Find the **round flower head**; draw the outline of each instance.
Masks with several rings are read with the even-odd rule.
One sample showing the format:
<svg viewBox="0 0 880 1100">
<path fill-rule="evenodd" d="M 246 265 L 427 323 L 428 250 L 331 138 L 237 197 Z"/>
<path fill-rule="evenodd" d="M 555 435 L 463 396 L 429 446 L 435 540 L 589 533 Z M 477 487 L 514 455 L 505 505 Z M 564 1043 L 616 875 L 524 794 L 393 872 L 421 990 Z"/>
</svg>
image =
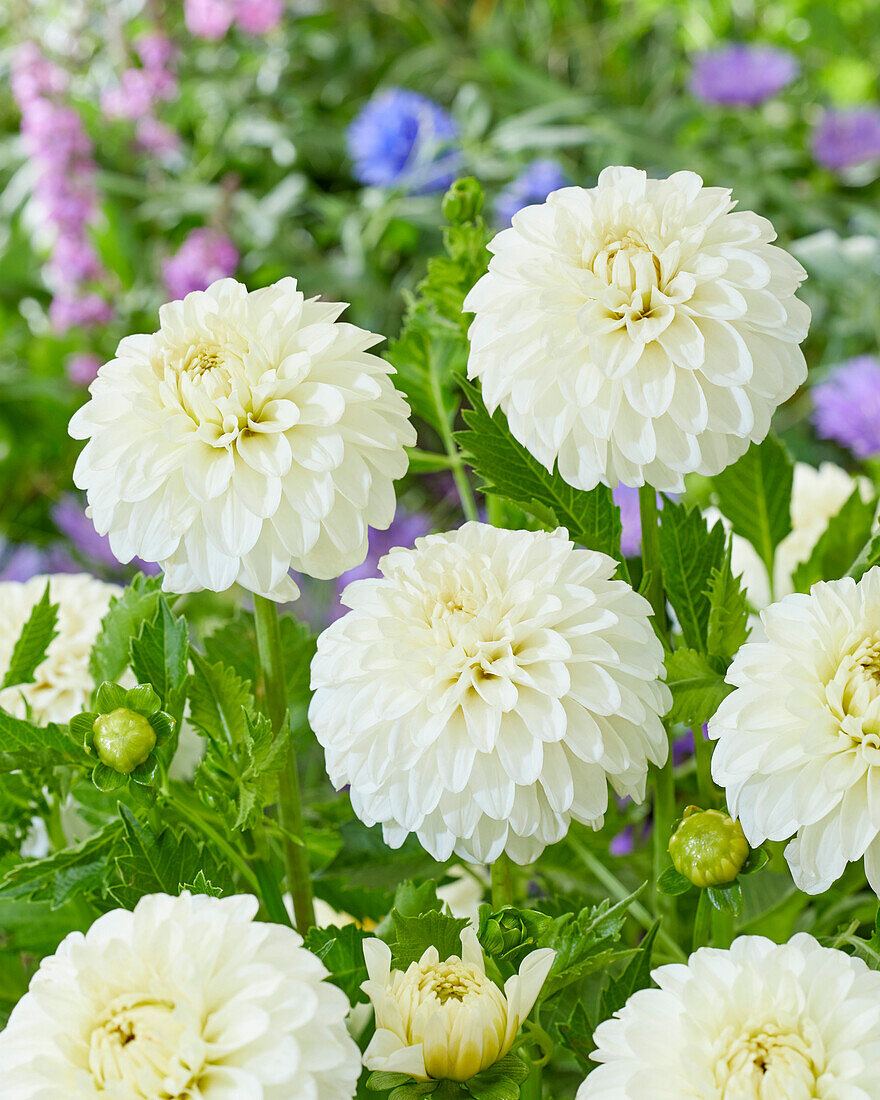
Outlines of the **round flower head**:
<svg viewBox="0 0 880 1100">
<path fill-rule="evenodd" d="M 470 329 L 469 377 L 479 377 L 488 409 L 503 408 L 514 436 L 549 470 L 557 460 L 560 475 L 577 489 L 649 483 L 661 491 L 682 491 L 685 473 L 716 474 L 767 434 L 772 413 L 806 378 L 806 365 L 798 344 L 806 335 L 810 310 L 793 295 L 806 273 L 794 259 L 770 243 L 776 236 L 769 222 L 749 212 L 734 212 L 729 190 L 704 187 L 699 176 L 685 171 L 657 181 L 632 168 L 607 168 L 594 189 L 564 188 L 551 194 L 545 204 L 524 208 L 488 246 L 494 254 L 487 272 L 465 298 L 465 308 L 477 314 Z"/>
<path fill-rule="evenodd" d="M 441 961 L 436 947 L 427 948 L 418 962 L 412 962 L 405 972 L 391 969 L 392 954 L 387 944 L 377 939 L 365 941 L 364 952 L 369 978 L 362 986 L 375 1008 L 376 1031 L 364 1055 L 364 1064 L 370 1070 L 408 1074 L 416 1080 L 442 1079 L 465 1081 L 494 1064 L 509 1053 L 519 1029 L 534 1004 L 556 957 L 552 949 L 538 949 L 525 957 L 518 973 L 506 981 L 503 991 L 486 975 L 484 956 L 472 926 L 461 931 L 462 954 Z"/>
<path fill-rule="evenodd" d="M 366 350 L 380 338 L 337 319 L 343 306 L 304 297 L 290 278 L 252 293 L 230 278 L 161 308 L 159 332 L 125 338 L 90 388 L 91 400 L 74 415 L 69 429 L 74 438 L 89 439 L 76 464 L 74 482 L 88 493 L 90 513 L 99 534 L 108 533 L 113 552 L 124 563 L 135 555 L 163 566 L 167 591 L 224 590 L 234 583 L 274 600 L 289 600 L 299 595 L 290 568 L 326 579 L 360 563 L 367 553 L 367 526 L 388 527 L 396 509 L 392 482 L 406 471 L 405 445 L 416 442 L 406 404 L 389 380 L 390 366 Z"/>
<path fill-rule="evenodd" d="M 827 111 L 816 128 L 813 137 L 813 152 L 817 161 L 831 170 L 843 171 L 880 158 L 880 112 L 873 107 Z"/>
<path fill-rule="evenodd" d="M 767 839 L 780 841 L 797 834 L 785 853 L 797 886 L 810 894 L 824 891 L 841 875 L 847 863 L 865 857 L 865 869 L 872 888 L 880 895 L 880 825 L 876 811 L 880 790 L 880 568 L 873 568 L 858 583 L 851 578 L 815 584 L 809 595 L 793 594 L 766 609 L 761 617 L 767 641 L 746 643 L 735 656 L 726 680 L 736 688 L 723 702 L 709 724 L 709 736 L 717 740 L 712 763 L 713 779 L 726 789 L 729 812 L 738 817 L 752 848 Z"/>
<path fill-rule="evenodd" d="M 391 88 L 373 97 L 360 112 L 348 129 L 348 144 L 357 178 L 364 184 L 383 187 L 401 187 L 416 194 L 443 191 L 452 183 L 460 168 L 461 155 L 451 144 L 458 138 L 458 128 L 453 118 L 437 104 L 416 92 L 399 88 Z"/>
<path fill-rule="evenodd" d="M 0 681 L 8 668 L 14 647 L 35 607 L 42 597 L 48 581 L 50 601 L 58 605 L 57 635 L 49 644 L 45 659 L 36 669 L 34 682 L 28 684 L 11 686 L 0 692 L 0 707 L 18 717 L 30 716 L 38 723 L 58 722 L 65 723 L 87 706 L 95 684 L 89 669 L 90 655 L 112 597 L 121 593 L 122 589 L 85 574 L 58 574 L 50 577 L 37 575 L 24 582 L 9 580 L 0 583 Z"/>
<path fill-rule="evenodd" d="M 472 521 L 455 532 L 418 538 L 414 549 L 395 549 L 380 561 L 381 578 L 353 582 L 343 593 L 342 603 L 351 610 L 321 634 L 312 667 L 310 723 L 325 751 L 329 776 L 338 788 L 348 784 L 355 813 L 369 826 L 381 821 L 387 843 L 398 848 L 410 831 L 437 860 L 446 860 L 454 850 L 462 859 L 488 864 L 505 851 L 518 863 L 527 863 L 566 834 L 571 818 L 599 828 L 608 802 L 607 779 L 619 794 L 643 800 L 648 763 L 663 764 L 668 744 L 660 717 L 669 707 L 669 691 L 660 681 L 663 652 L 649 622 L 650 605 L 623 582 L 611 579 L 617 563 L 602 553 L 573 547 L 565 532 L 507 531 Z"/>
<path fill-rule="evenodd" d="M 851 451 L 860 460 L 880 455 L 880 361 L 873 356 L 865 355 L 850 360 L 836 367 L 824 381 L 813 387 L 812 396 L 814 407 L 813 420 L 818 436 L 832 440 Z"/>
<path fill-rule="evenodd" d="M 241 896 L 220 899 L 184 892 L 179 898 L 160 894 L 142 897 L 132 913 L 118 908 L 101 916 L 86 933 L 72 932 L 41 966 L 0 1037 L 4 1100 L 76 1100 L 186 1098 L 209 1100 L 251 1097 L 269 1100 L 352 1100 L 360 1067 L 359 1052 L 344 1026 L 349 1006 L 343 993 L 325 980 L 328 972 L 291 928 L 253 921 L 258 905 L 256 898 Z"/>
<path fill-rule="evenodd" d="M 802 932 L 781 947 L 762 937 L 742 936 L 727 950 L 704 948 L 694 952 L 686 965 L 664 965 L 651 974 L 658 987 L 635 992 L 615 1016 L 599 1025 L 594 1036 L 597 1049 L 591 1057 L 600 1064 L 581 1085 L 576 1100 L 872 1100 L 880 1094 L 880 976 L 859 959 L 822 945 Z"/>
<path fill-rule="evenodd" d="M 798 64 L 789 52 L 770 47 L 735 44 L 701 54 L 696 60 L 690 84 L 692 92 L 699 98 L 710 103 L 731 106 L 748 107 L 757 106 L 774 95 L 794 80 L 798 72 Z"/>
</svg>

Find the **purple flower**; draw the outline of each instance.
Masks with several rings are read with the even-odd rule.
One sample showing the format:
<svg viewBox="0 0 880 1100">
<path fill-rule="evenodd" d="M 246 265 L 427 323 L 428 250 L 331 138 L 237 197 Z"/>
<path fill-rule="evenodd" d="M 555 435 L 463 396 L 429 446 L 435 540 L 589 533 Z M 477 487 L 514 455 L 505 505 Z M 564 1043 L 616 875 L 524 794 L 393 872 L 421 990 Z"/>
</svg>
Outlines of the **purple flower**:
<svg viewBox="0 0 880 1100">
<path fill-rule="evenodd" d="M 863 355 L 850 360 L 833 369 L 826 380 L 814 386 L 812 393 L 814 408 L 812 419 L 819 437 L 832 440 L 851 451 L 857 458 L 864 459 L 880 454 L 880 361 L 873 356 Z"/>
<path fill-rule="evenodd" d="M 50 547 L 45 549 L 28 544 L 4 544 L 0 538 L 0 581 L 12 581 L 23 582 L 38 574 L 67 573 L 77 573 L 83 570 L 61 546 Z"/>
<path fill-rule="evenodd" d="M 609 850 L 611 855 L 617 857 L 621 857 L 629 855 L 634 851 L 635 846 L 634 827 L 631 825 L 625 827 L 622 831 L 614 836 L 609 843 Z"/>
<path fill-rule="evenodd" d="M 174 43 L 166 36 L 158 32 L 151 32 L 140 37 L 134 44 L 134 48 L 144 68 L 152 70 L 167 70 L 176 54 Z"/>
<path fill-rule="evenodd" d="M 151 115 L 138 120 L 135 130 L 137 141 L 140 147 L 158 157 L 164 157 L 177 152 L 180 148 L 180 139 L 174 129 Z"/>
<path fill-rule="evenodd" d="M 106 535 L 99 535 L 78 498 L 73 494 L 64 494 L 51 511 L 52 519 L 58 530 L 68 538 L 77 552 L 92 563 L 118 570 L 122 567 L 111 549 L 109 539 Z M 159 567 L 154 563 L 147 563 L 135 557 L 130 564 L 144 573 L 154 575 L 159 572 Z"/>
<path fill-rule="evenodd" d="M 829 169 L 840 171 L 880 157 L 880 112 L 875 108 L 861 108 L 826 112 L 813 134 L 813 150 L 816 160 Z"/>
<path fill-rule="evenodd" d="M 232 241 L 224 235 L 210 228 L 199 228 L 190 232 L 175 255 L 165 260 L 162 265 L 163 278 L 170 299 L 181 299 L 194 290 L 204 290 L 216 280 L 230 276 L 235 272 L 239 259 L 239 253 Z"/>
<path fill-rule="evenodd" d="M 456 122 L 437 104 L 412 90 L 393 88 L 372 97 L 348 128 L 348 145 L 356 178 L 364 184 L 386 187 L 400 187 L 413 193 L 427 193 L 445 190 L 455 179 L 461 164 L 461 154 L 450 145 L 459 136 Z"/>
<path fill-rule="evenodd" d="M 673 740 L 673 764 L 677 767 L 693 756 L 695 751 L 695 734 L 693 729 L 689 729 L 685 734 Z M 707 738 L 707 727 L 705 724 L 702 728 L 701 735 L 704 740 Z"/>
<path fill-rule="evenodd" d="M 284 12 L 284 0 L 237 0 L 235 15 L 236 21 L 240 29 L 247 33 L 254 35 L 265 34 L 275 29 L 280 25 Z"/>
<path fill-rule="evenodd" d="M 232 0 L 184 0 L 184 17 L 187 30 L 194 36 L 209 40 L 218 40 L 224 37 L 232 23 L 235 15 L 235 11 Z"/>
<path fill-rule="evenodd" d="M 789 52 L 770 47 L 734 44 L 698 55 L 691 75 L 690 88 L 694 95 L 706 102 L 728 106 L 754 107 L 767 100 L 793 81 L 799 70 L 797 62 Z"/>
<path fill-rule="evenodd" d="M 641 523 L 639 507 L 639 493 L 637 488 L 620 485 L 612 491 L 613 500 L 620 508 L 622 526 L 621 551 L 624 557 L 633 557 L 639 554 L 641 546 Z"/>
<path fill-rule="evenodd" d="M 100 357 L 92 353 L 81 352 L 70 355 L 65 362 L 65 368 L 68 378 L 75 385 L 86 387 L 97 377 L 97 373 L 103 361 Z"/>
<path fill-rule="evenodd" d="M 569 184 L 569 179 L 556 161 L 545 159 L 539 159 L 532 162 L 524 170 L 509 186 L 500 193 L 496 201 L 496 211 L 499 223 L 508 226 L 517 212 L 526 206 L 543 203 L 550 193 Z"/>
<path fill-rule="evenodd" d="M 90 327 L 106 323 L 112 318 L 112 308 L 98 293 L 74 294 L 63 292 L 55 295 L 49 307 L 49 318 L 54 329 L 61 333 L 72 327 Z"/>
</svg>

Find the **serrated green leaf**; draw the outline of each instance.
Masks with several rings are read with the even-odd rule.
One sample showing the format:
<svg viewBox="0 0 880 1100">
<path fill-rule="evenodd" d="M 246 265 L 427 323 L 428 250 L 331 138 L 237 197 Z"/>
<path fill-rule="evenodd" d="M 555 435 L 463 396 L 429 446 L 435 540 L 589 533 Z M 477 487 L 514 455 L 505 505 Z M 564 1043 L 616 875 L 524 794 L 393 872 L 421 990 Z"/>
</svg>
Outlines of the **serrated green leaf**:
<svg viewBox="0 0 880 1100">
<path fill-rule="evenodd" d="M 240 744 L 245 734 L 245 710 L 254 706 L 249 685 L 230 668 L 219 663 L 210 664 L 198 653 L 192 652 L 192 660 L 194 671 L 190 689 L 190 721 L 211 741 L 224 741 L 230 745 Z"/>
<path fill-rule="evenodd" d="M 663 579 L 668 599 L 675 611 L 687 646 L 702 652 L 707 652 L 709 623 L 711 606 L 708 590 L 713 571 L 721 569 L 724 561 L 725 539 L 723 527 L 719 521 L 710 531 L 699 508 L 666 500 L 660 513 L 659 541 Z"/>
<path fill-rule="evenodd" d="M 474 1100 L 520 1100 L 520 1084 L 528 1077 L 529 1069 L 517 1054 L 509 1054 L 490 1067 L 468 1080 L 466 1084 L 467 1090 Z"/>
<path fill-rule="evenodd" d="M 13 648 L 8 667 L 0 685 L 0 690 L 34 682 L 36 670 L 45 658 L 48 647 L 57 634 L 58 605 L 50 603 L 50 586 L 48 580 L 41 598 L 33 608 Z"/>
<path fill-rule="evenodd" d="M 7 898 L 27 898 L 31 900 L 48 902 L 52 909 L 59 908 L 75 897 L 101 893 L 108 863 L 122 840 L 122 824 L 114 820 L 80 844 L 63 849 L 43 859 L 25 861 L 14 866 L 0 879 L 0 896 Z"/>
<path fill-rule="evenodd" d="M 640 944 L 637 952 L 627 964 L 619 977 L 610 979 L 601 992 L 599 1010 L 599 1022 L 606 1020 L 623 1007 L 631 995 L 637 991 L 647 987 L 650 983 L 652 951 L 659 927 L 659 920 L 654 922 Z"/>
<path fill-rule="evenodd" d="M 468 923 L 466 918 L 457 918 L 433 911 L 415 916 L 405 916 L 392 909 L 391 918 L 391 929 L 386 941 L 392 950 L 393 965 L 396 969 L 405 970 L 413 961 L 418 961 L 428 947 L 435 946 L 441 960 L 454 956 L 461 956 L 461 933 Z"/>
<path fill-rule="evenodd" d="M 566 483 L 555 469 L 552 474 L 520 444 L 511 435 L 504 415 L 500 409 L 490 416 L 478 388 L 463 379 L 459 382 L 473 408 L 462 413 L 467 430 L 456 432 L 455 437 L 466 459 L 481 479 L 481 491 L 496 493 L 516 503 L 547 527 L 565 526 L 573 540 L 586 547 L 603 552 L 619 560 L 621 530 L 620 511 L 613 501 L 610 489 L 601 485 L 588 492 L 577 490 Z"/>
<path fill-rule="evenodd" d="M 20 769 L 30 772 L 43 768 L 71 765 L 91 768 L 93 764 L 80 741 L 74 738 L 66 727 L 53 723 L 41 727 L 27 720 L 17 718 L 0 709 L 0 773 Z"/>
<path fill-rule="evenodd" d="M 792 578 L 794 590 L 806 593 L 816 581 L 839 579 L 850 569 L 860 553 L 860 549 L 870 538 L 876 510 L 877 498 L 873 497 L 866 501 L 862 499 L 860 490 L 857 486 L 836 515 L 831 518 L 807 560 L 796 567 Z"/>
<path fill-rule="evenodd" d="M 712 570 L 707 587 L 707 594 L 710 605 L 707 640 L 708 654 L 731 658 L 747 639 L 750 631 L 748 599 L 741 585 L 741 578 L 735 578 L 731 567 L 732 549 L 732 540 L 728 540 L 727 550 L 722 565 Z"/>
<path fill-rule="evenodd" d="M 724 659 L 703 654 L 692 649 L 682 648 L 666 655 L 666 682 L 672 694 L 673 703 L 667 719 L 673 722 L 680 722 L 698 729 L 712 717 L 725 697 L 732 691 L 733 687 L 725 682 L 727 663 Z"/>
<path fill-rule="evenodd" d="M 189 647 L 186 623 L 182 618 L 175 618 L 164 597 L 160 597 L 157 610 L 153 618 L 142 623 L 137 637 L 131 639 L 131 668 L 139 682 L 151 684 L 161 698 L 163 707 L 174 715 L 182 707 L 182 699 L 188 674 Z"/>
<path fill-rule="evenodd" d="M 360 987 L 368 978 L 364 957 L 363 942 L 372 937 L 353 923 L 339 927 L 331 926 L 310 929 L 305 939 L 305 946 L 323 961 L 329 972 L 329 980 L 343 990 L 352 1004 L 365 1002 L 369 1000 Z M 388 1084 L 386 1088 L 394 1087 Z"/>
<path fill-rule="evenodd" d="M 858 581 L 870 569 L 880 564 L 880 531 L 869 538 L 863 546 L 847 571 L 846 575 Z"/>
<path fill-rule="evenodd" d="M 112 599 L 107 613 L 102 621 L 101 630 L 93 647 L 90 659 L 90 670 L 95 683 L 118 680 L 130 660 L 130 640 L 138 634 L 142 623 L 154 616 L 160 599 L 161 577 L 148 577 L 139 573 L 121 595 Z"/>
<path fill-rule="evenodd" d="M 223 890 L 207 880 L 203 871 L 200 869 L 192 883 L 181 883 L 179 886 L 179 892 L 188 891 L 195 895 L 204 895 L 214 897 L 223 897 Z"/>
<path fill-rule="evenodd" d="M 629 907 L 643 892 L 643 887 L 614 905 L 606 901 L 595 907 L 582 909 L 578 914 L 568 913 L 554 919 L 538 939 L 538 946 L 550 948 L 556 952 L 556 957 L 540 996 L 543 1002 L 568 985 L 615 962 L 632 954 L 631 950 L 617 948 Z"/>
<path fill-rule="evenodd" d="M 748 540 L 757 551 L 771 577 L 776 547 L 791 531 L 790 505 L 793 479 L 793 462 L 784 444 L 770 433 L 761 444 L 753 443 L 743 457 L 716 476 L 713 481 L 719 500 L 720 511 L 730 520 L 735 532 Z"/>
<path fill-rule="evenodd" d="M 286 721 L 280 730 L 275 734 L 268 719 L 262 714 L 251 715 L 245 710 L 245 735 L 239 758 L 243 765 L 237 787 L 237 798 L 238 812 L 232 828 L 239 829 L 250 828 L 261 819 L 264 807 L 275 800 L 278 774 L 285 765 L 290 741 L 290 727 Z"/>
</svg>

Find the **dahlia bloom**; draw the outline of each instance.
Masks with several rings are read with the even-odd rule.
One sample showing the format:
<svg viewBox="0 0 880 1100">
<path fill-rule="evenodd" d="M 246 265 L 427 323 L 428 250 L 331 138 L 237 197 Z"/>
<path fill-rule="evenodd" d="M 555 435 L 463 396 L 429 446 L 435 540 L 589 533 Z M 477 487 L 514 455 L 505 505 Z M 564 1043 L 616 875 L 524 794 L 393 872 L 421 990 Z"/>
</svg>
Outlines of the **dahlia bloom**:
<svg viewBox="0 0 880 1100">
<path fill-rule="evenodd" d="M 733 533 L 731 562 L 733 574 L 741 578 L 752 607 L 759 610 L 793 591 L 793 575 L 798 565 L 807 561 L 829 522 L 838 513 L 857 487 L 863 499 L 869 500 L 874 490 L 867 477 L 854 477 L 832 462 L 822 462 L 818 468 L 799 462 L 794 467 L 791 503 L 791 531 L 776 548 L 772 596 L 766 566 L 749 540 Z M 727 529 L 730 524 L 715 507 L 710 507 L 703 512 L 710 527 L 720 518 Z"/>
<path fill-rule="evenodd" d="M 356 178 L 363 184 L 384 187 L 401 187 L 416 194 L 443 191 L 453 182 L 461 164 L 460 153 L 451 146 L 458 136 L 458 127 L 450 115 L 432 100 L 408 89 L 392 88 L 373 96 L 348 128 L 348 144 Z"/>
<path fill-rule="evenodd" d="M 514 214 L 526 206 L 544 202 L 550 193 L 567 185 L 569 181 L 564 171 L 556 161 L 547 159 L 538 159 L 529 164 L 517 178 L 504 190 L 500 193 L 496 201 L 496 211 L 499 223 L 505 226 L 511 225 Z"/>
<path fill-rule="evenodd" d="M 390 365 L 367 351 L 380 337 L 337 320 L 344 306 L 304 297 L 290 278 L 252 293 L 230 278 L 161 308 L 159 332 L 125 338 L 90 388 L 91 400 L 71 418 L 70 435 L 88 441 L 76 464 L 73 481 L 88 493 L 90 515 L 99 534 L 108 534 L 113 552 L 122 563 L 135 556 L 162 564 L 167 591 L 223 590 L 236 583 L 278 602 L 295 598 L 300 592 L 288 572 L 293 568 L 321 578 L 332 578 L 362 561 L 367 551 L 367 526 L 388 527 L 396 509 L 393 482 L 407 470 L 405 445 L 416 442 L 407 404 L 389 381 Z"/>
<path fill-rule="evenodd" d="M 770 243 L 776 236 L 769 222 L 750 212 L 735 211 L 728 189 L 703 187 L 699 176 L 685 171 L 657 181 L 632 168 L 606 168 L 594 189 L 564 188 L 551 194 L 544 205 L 524 208 L 492 242 L 489 270 L 465 298 L 465 309 L 477 314 L 470 329 L 469 377 L 480 379 L 487 408 L 502 407 L 514 436 L 549 470 L 558 461 L 559 474 L 576 489 L 649 483 L 661 491 L 682 491 L 685 473 L 717 474 L 768 433 L 772 413 L 806 378 L 806 365 L 798 344 L 806 335 L 810 310 L 793 295 L 806 274 L 798 262 Z"/>
<path fill-rule="evenodd" d="M 328 972 L 291 928 L 253 921 L 259 905 L 256 898 L 241 896 L 220 899 L 186 892 L 177 897 L 159 894 L 142 897 L 132 913 L 118 908 L 100 917 L 85 934 L 73 932 L 41 966 L 0 1037 L 5 1100 L 91 1100 L 106 1096 L 131 1098 L 184 1097 L 215 1100 L 246 1096 L 268 1100 L 313 1097 L 322 1100 L 352 1100 L 359 1072 L 359 1053 L 344 1024 L 349 1007 L 343 992 L 324 980 Z"/>
<path fill-rule="evenodd" d="M 533 951 L 523 960 L 518 974 L 508 979 L 502 991 L 486 974 L 484 957 L 473 927 L 469 926 L 461 932 L 462 954 L 440 961 L 436 947 L 429 947 L 418 962 L 411 963 L 406 972 L 391 969 L 391 951 L 385 943 L 375 938 L 363 944 L 369 979 L 362 984 L 375 1009 L 376 1031 L 364 1055 L 364 1065 L 371 1070 L 409 1074 L 418 1081 L 437 1079 L 465 1081 L 496 1063 L 510 1051 L 518 1031 L 534 1005 L 556 956 L 550 948 Z"/>
<path fill-rule="evenodd" d="M 788 51 L 760 45 L 734 44 L 703 53 L 696 59 L 690 83 L 691 92 L 705 102 L 736 107 L 754 107 L 769 99 L 795 79 L 799 70 L 798 63 Z"/>
<path fill-rule="evenodd" d="M 866 459 L 880 454 L 880 362 L 875 356 L 863 355 L 854 358 L 834 368 L 825 380 L 812 388 L 814 409 L 812 420 L 820 438 L 830 439 L 849 450 L 859 459 Z"/>
<path fill-rule="evenodd" d="M 0 582 L 0 608 L 2 612 L 0 631 L 0 680 L 8 668 L 14 647 L 24 626 L 49 583 L 50 600 L 58 605 L 57 635 L 50 644 L 45 658 L 36 670 L 34 683 L 9 687 L 0 692 L 0 707 L 17 717 L 26 718 L 29 708 L 34 721 L 43 724 L 51 722 L 67 723 L 72 716 L 86 709 L 95 685 L 89 669 L 90 654 L 112 597 L 121 593 L 122 589 L 85 574 L 62 574 L 50 576 L 37 575 L 23 582 L 10 580 Z"/>
<path fill-rule="evenodd" d="M 625 583 L 611 579 L 617 564 L 604 554 L 574 547 L 562 528 L 554 533 L 504 530 L 472 521 L 454 532 L 419 538 L 414 549 L 395 549 L 379 562 L 381 578 L 356 581 L 343 592 L 342 603 L 351 610 L 322 632 L 312 667 L 311 725 L 324 748 L 329 776 L 337 788 L 348 785 L 355 813 L 369 826 L 382 821 L 386 843 L 397 848 L 412 831 L 436 860 L 446 860 L 453 852 L 471 862 L 490 863 L 505 851 L 518 863 L 527 863 L 566 834 L 571 818 L 599 828 L 608 802 L 607 780 L 618 793 L 643 800 L 648 763 L 663 764 L 668 742 L 660 719 L 671 699 L 662 682 L 662 650 L 649 622 L 650 606 Z"/>
<path fill-rule="evenodd" d="M 834 171 L 844 171 L 880 157 L 880 111 L 871 107 L 827 111 L 813 133 L 813 151 L 817 162 Z"/>
<path fill-rule="evenodd" d="M 868 1100 L 880 1095 L 880 976 L 860 960 L 835 949 L 823 947 L 811 935 L 800 933 L 781 946 L 759 936 L 742 936 L 727 950 L 703 948 L 692 954 L 686 965 L 664 965 L 652 973 L 658 987 L 635 992 L 620 1011 L 596 1029 L 594 1061 L 601 1063 L 580 1086 L 576 1100 L 761 1100 L 809 1100 L 814 1097 Z"/>
<path fill-rule="evenodd" d="M 784 852 L 797 886 L 809 894 L 825 891 L 842 873 L 848 863 L 864 858 L 866 875 L 873 889 L 880 895 L 880 823 L 876 810 L 880 789 L 880 568 L 874 567 L 858 583 L 851 578 L 815 584 L 809 595 L 791 594 L 760 615 L 767 640 L 746 643 L 736 655 L 726 678 L 733 688 L 709 723 L 709 736 L 717 741 L 712 760 L 713 779 L 726 790 L 729 812 L 739 819 L 752 848 L 768 839 L 779 841 L 796 835 Z"/>
</svg>

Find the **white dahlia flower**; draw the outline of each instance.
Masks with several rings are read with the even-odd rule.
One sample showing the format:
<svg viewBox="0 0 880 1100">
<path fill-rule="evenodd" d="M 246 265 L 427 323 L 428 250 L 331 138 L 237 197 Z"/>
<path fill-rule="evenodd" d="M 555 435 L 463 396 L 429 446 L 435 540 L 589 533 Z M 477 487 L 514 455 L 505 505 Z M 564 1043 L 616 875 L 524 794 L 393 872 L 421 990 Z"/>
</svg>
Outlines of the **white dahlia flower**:
<svg viewBox="0 0 880 1100">
<path fill-rule="evenodd" d="M 709 736 L 717 740 L 712 761 L 713 779 L 726 790 L 729 812 L 739 819 L 752 848 L 767 839 L 779 841 L 797 834 L 785 853 L 798 887 L 809 893 L 823 892 L 841 875 L 847 863 L 865 857 L 865 871 L 873 889 L 880 895 L 880 568 L 873 568 L 858 583 L 850 578 L 815 584 L 809 595 L 792 594 L 763 611 L 761 618 L 767 641 L 747 642 L 736 655 L 726 678 L 735 687 L 709 722 Z"/>
<path fill-rule="evenodd" d="M 794 467 L 791 506 L 792 530 L 777 547 L 774 564 L 774 593 L 776 600 L 793 591 L 792 577 L 797 566 L 807 561 L 829 522 L 839 511 L 857 487 L 863 500 L 868 501 L 874 491 L 870 480 L 864 476 L 854 477 L 832 462 L 822 462 L 818 468 L 798 461 Z M 767 570 L 757 551 L 748 540 L 734 533 L 732 537 L 732 569 L 735 576 L 741 576 L 750 602 L 758 610 L 767 606 L 772 600 Z M 726 529 L 730 530 L 730 524 L 715 507 L 710 507 L 703 512 L 711 527 L 720 517 Z"/>
<path fill-rule="evenodd" d="M 464 309 L 474 311 L 468 376 L 480 378 L 487 408 L 502 407 L 514 437 L 551 471 L 556 460 L 561 477 L 577 488 L 650 484 L 664 491 L 682 491 L 685 473 L 717 474 L 767 434 L 772 413 L 806 378 L 806 364 L 798 346 L 807 333 L 810 312 L 794 295 L 806 274 L 799 263 L 772 243 L 776 234 L 768 221 L 750 212 L 736 212 L 728 189 L 704 187 L 699 176 L 685 171 L 657 181 L 633 168 L 606 168 L 594 189 L 567 187 L 552 193 L 544 204 L 523 208 L 489 246 L 494 254 L 489 269 L 467 296 Z"/>
<path fill-rule="evenodd" d="M 611 579 L 617 563 L 599 552 L 575 548 L 565 532 L 508 531 L 472 521 L 455 532 L 417 538 L 414 549 L 394 549 L 379 562 L 380 578 L 355 581 L 345 589 L 341 602 L 351 610 L 321 634 L 312 667 L 310 722 L 325 751 L 329 776 L 338 788 L 349 784 L 353 809 L 366 824 L 383 823 L 386 843 L 398 848 L 410 831 L 438 861 L 454 852 L 464 860 L 488 864 L 505 851 L 518 863 L 527 863 L 566 834 L 571 818 L 599 828 L 608 801 L 607 779 L 619 794 L 643 800 L 648 763 L 663 764 L 668 750 L 661 718 L 671 699 L 661 680 L 663 652 L 649 622 L 650 605 L 623 582 Z"/>
<path fill-rule="evenodd" d="M 822 945 L 802 932 L 781 947 L 762 937 L 742 936 L 727 950 L 700 948 L 685 965 L 664 965 L 651 974 L 658 987 L 634 993 L 617 1015 L 599 1025 L 594 1037 L 597 1049 L 591 1057 L 602 1064 L 590 1074 L 579 1089 L 576 1100 L 866 1100 L 880 1097 L 880 976 L 859 959 Z"/>
<path fill-rule="evenodd" d="M 381 337 L 337 320 L 344 305 L 305 298 L 291 278 L 252 293 L 230 278 L 161 308 L 158 333 L 126 337 L 90 387 L 91 399 L 71 419 L 70 435 L 89 440 L 77 461 L 73 480 L 88 493 L 90 515 L 99 533 L 108 534 L 114 554 L 125 563 L 135 556 L 162 564 L 168 591 L 223 590 L 237 582 L 253 592 L 280 601 L 298 596 L 290 569 L 329 579 L 362 562 L 367 552 L 367 527 L 387 528 L 396 510 L 393 483 L 408 467 L 404 445 L 416 442 L 406 403 L 390 382 L 391 366 L 368 351 Z"/>
<path fill-rule="evenodd" d="M 0 1037 L 4 1100 L 177 1100 L 352 1100 L 360 1068 L 360 1055 L 344 1024 L 349 1005 L 342 991 L 325 981 L 327 971 L 291 928 L 253 921 L 259 903 L 252 897 L 211 898 L 184 893 L 179 897 L 153 895 L 142 898 L 133 912 L 118 909 L 101 916 L 85 934 L 72 933 L 41 966 Z"/>
<path fill-rule="evenodd" d="M 12 686 L 0 692 L 0 707 L 17 717 L 26 717 L 29 709 L 33 720 L 41 724 L 52 722 L 66 723 L 74 715 L 87 708 L 95 684 L 89 670 L 89 657 L 112 597 L 121 593 L 122 589 L 85 574 L 58 574 L 50 576 L 35 576 L 25 582 L 9 581 L 0 582 L 0 681 L 8 668 L 14 647 L 35 606 L 41 598 L 49 581 L 50 600 L 58 605 L 57 635 L 50 644 L 45 658 L 36 670 L 34 683 Z"/>
<path fill-rule="evenodd" d="M 376 1031 L 363 1056 L 364 1065 L 370 1070 L 408 1074 L 417 1080 L 442 1079 L 466 1081 L 508 1055 L 522 1023 L 530 1013 L 556 957 L 553 949 L 534 950 L 523 960 L 518 974 L 509 978 L 502 991 L 486 974 L 484 957 L 473 927 L 469 926 L 461 932 L 462 954 L 440 961 L 436 947 L 430 947 L 404 972 L 391 969 L 392 953 L 387 945 L 376 938 L 363 943 L 369 979 L 362 984 L 375 1009 Z"/>
</svg>

